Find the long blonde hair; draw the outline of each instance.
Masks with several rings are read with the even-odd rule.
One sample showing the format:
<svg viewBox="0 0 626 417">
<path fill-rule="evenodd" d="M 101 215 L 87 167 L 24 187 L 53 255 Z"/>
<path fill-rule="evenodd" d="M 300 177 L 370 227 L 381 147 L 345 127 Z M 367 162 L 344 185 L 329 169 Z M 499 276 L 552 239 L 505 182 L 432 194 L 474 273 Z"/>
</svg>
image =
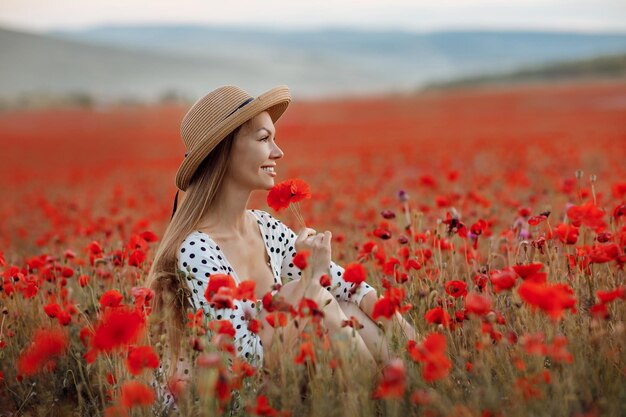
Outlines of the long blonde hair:
<svg viewBox="0 0 626 417">
<path fill-rule="evenodd" d="M 202 162 L 194 174 L 187 189 L 184 197 L 173 214 L 158 247 L 147 278 L 146 286 L 155 292 L 152 307 L 152 330 L 155 335 L 166 335 L 163 341 L 169 346 L 169 350 L 159 343 L 161 353 L 170 355 L 171 365 L 179 357 L 187 310 L 191 308 L 190 293 L 185 273 L 179 273 L 178 264 L 178 250 L 183 240 L 197 227 L 198 223 L 214 201 L 226 172 L 232 146 L 236 135 L 243 125 L 240 125 L 214 148 Z M 174 365 L 170 372 L 176 371 Z"/>
</svg>

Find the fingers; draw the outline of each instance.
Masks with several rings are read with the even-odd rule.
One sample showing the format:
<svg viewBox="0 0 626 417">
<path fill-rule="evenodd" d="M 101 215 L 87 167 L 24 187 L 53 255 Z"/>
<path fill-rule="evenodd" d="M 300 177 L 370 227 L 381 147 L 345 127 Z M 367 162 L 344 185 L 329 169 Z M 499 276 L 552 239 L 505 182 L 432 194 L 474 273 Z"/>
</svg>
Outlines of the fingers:
<svg viewBox="0 0 626 417">
<path fill-rule="evenodd" d="M 316 233 L 317 232 L 313 229 L 309 228 L 305 228 L 301 229 L 297 236 L 297 239 L 295 240 L 303 240 L 312 235 L 315 235 Z"/>
<path fill-rule="evenodd" d="M 314 229 L 308 228 L 303 228 L 298 234 L 296 240 L 296 250 L 312 250 L 316 252 L 321 249 L 321 250 L 330 249 L 330 242 L 332 238 L 332 235 L 330 231 L 328 231 L 317 233 Z"/>
<path fill-rule="evenodd" d="M 313 237 L 313 245 L 320 246 L 324 245 L 323 244 L 324 235 L 323 233 L 319 233 Z"/>
<path fill-rule="evenodd" d="M 312 235 L 315 235 L 316 231 L 314 229 L 308 228 L 303 228 L 298 234 L 296 239 L 296 243 L 297 243 L 299 247 L 299 244 L 304 241 Z"/>
</svg>

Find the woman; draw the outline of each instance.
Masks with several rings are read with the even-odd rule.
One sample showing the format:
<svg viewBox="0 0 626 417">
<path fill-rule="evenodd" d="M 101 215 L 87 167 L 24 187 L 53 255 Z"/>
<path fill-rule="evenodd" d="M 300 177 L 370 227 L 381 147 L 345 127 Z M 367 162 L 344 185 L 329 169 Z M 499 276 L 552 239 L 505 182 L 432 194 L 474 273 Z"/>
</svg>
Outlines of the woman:
<svg viewBox="0 0 626 417">
<path fill-rule="evenodd" d="M 172 218 L 159 246 L 149 276 L 150 285 L 155 291 L 154 313 L 160 316 L 168 332 L 172 358 L 178 358 L 186 308 L 201 308 L 211 320 L 229 319 L 236 330 L 234 341 L 237 354 L 258 365 L 274 363 L 266 355 L 273 340 L 273 330 L 265 320 L 267 312 L 262 309 L 260 299 L 270 290 L 295 307 L 303 296 L 312 299 L 323 307 L 325 327 L 333 334 L 343 334 L 352 340 L 360 359 L 372 365 L 388 360 L 387 343 L 381 331 L 370 318 L 377 295 L 372 287 L 363 282 L 355 292 L 350 291 L 351 284 L 342 280 L 343 269 L 331 261 L 331 232 L 318 233 L 311 228 L 303 228 L 297 235 L 281 222 L 264 211 L 247 209 L 250 193 L 255 190 L 269 190 L 274 186 L 278 163 L 284 154 L 276 142 L 275 122 L 281 117 L 291 100 L 288 88 L 283 86 L 276 87 L 255 98 L 236 86 L 225 86 L 212 91 L 194 103 L 182 120 L 181 133 L 187 152 L 176 176 L 177 187 L 186 194 L 179 204 L 177 191 Z M 232 309 L 215 308 L 203 297 L 210 278 L 216 274 L 228 274 L 238 283 L 246 279 L 255 281 L 255 300 L 236 300 Z M 296 251 L 308 250 L 310 274 L 302 274 L 292 261 Z M 355 334 L 351 329 L 340 324 L 353 315 L 364 327 Z M 416 337 L 413 328 L 398 314 L 395 319 L 410 339 Z M 265 324 L 258 334 L 249 330 L 247 325 L 252 317 Z M 322 287 L 319 280 L 324 273 L 331 277 L 331 286 Z M 393 324 L 393 320 L 382 320 L 386 329 Z M 284 330 L 293 337 L 294 328 Z"/>
</svg>

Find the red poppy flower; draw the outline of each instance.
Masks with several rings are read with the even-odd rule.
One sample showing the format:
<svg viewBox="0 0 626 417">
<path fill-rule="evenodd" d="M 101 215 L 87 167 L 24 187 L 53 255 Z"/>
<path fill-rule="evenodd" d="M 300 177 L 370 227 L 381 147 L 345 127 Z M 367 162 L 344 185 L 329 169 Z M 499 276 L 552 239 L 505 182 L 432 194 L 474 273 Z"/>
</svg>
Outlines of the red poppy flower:
<svg viewBox="0 0 626 417">
<path fill-rule="evenodd" d="M 132 380 L 124 383 L 121 388 L 121 402 L 125 407 L 147 406 L 153 404 L 155 400 L 155 394 L 153 389 L 136 380 Z"/>
<path fill-rule="evenodd" d="M 589 312 L 590 312 L 592 317 L 596 319 L 607 320 L 610 318 L 610 314 L 607 308 L 607 304 L 603 303 L 598 303 L 600 304 L 594 304 L 594 305 L 590 307 Z"/>
<path fill-rule="evenodd" d="M 613 216 L 616 222 L 619 223 L 619 219 L 624 216 L 626 216 L 626 204 L 622 203 L 615 207 L 613 211 Z"/>
<path fill-rule="evenodd" d="M 215 331 L 219 334 L 227 335 L 233 337 L 235 336 L 236 332 L 230 320 L 215 320 L 208 323 L 208 329 Z"/>
<path fill-rule="evenodd" d="M 473 281 L 480 291 L 483 291 L 485 287 L 486 287 L 488 282 L 488 278 L 487 275 L 483 274 L 478 274 L 474 276 L 473 277 Z"/>
<path fill-rule="evenodd" d="M 253 333 L 258 334 L 261 324 L 259 320 L 253 319 L 248 320 L 247 329 Z"/>
<path fill-rule="evenodd" d="M 19 373 L 24 376 L 32 375 L 40 371 L 52 359 L 63 354 L 68 346 L 68 337 L 64 332 L 57 330 L 38 329 L 34 334 L 32 342 L 29 347 L 22 352 L 17 361 L 17 369 Z"/>
<path fill-rule="evenodd" d="M 127 367 L 132 375 L 139 375 L 144 369 L 149 368 L 156 369 L 159 365 L 159 358 L 151 346 L 131 346 L 130 345 L 126 362 Z"/>
<path fill-rule="evenodd" d="M 84 347 L 88 347 L 90 339 L 93 337 L 93 332 L 88 326 L 84 326 L 79 332 L 79 338 Z"/>
<path fill-rule="evenodd" d="M 270 314 L 266 316 L 266 320 L 270 326 L 274 328 L 279 327 L 285 327 L 287 324 L 287 316 L 284 312 L 280 311 L 278 311 L 271 314 Z"/>
<path fill-rule="evenodd" d="M 285 411 L 280 412 L 270 406 L 266 396 L 260 394 L 257 398 L 255 407 L 249 406 L 247 408 L 247 412 L 260 416 L 276 417 L 280 416 L 287 417 L 292 413 Z"/>
<path fill-rule="evenodd" d="M 466 296 L 465 302 L 465 311 L 468 313 L 472 313 L 481 316 L 487 314 L 491 309 L 491 303 L 490 299 L 486 296 L 476 293 L 471 293 Z"/>
<path fill-rule="evenodd" d="M 554 320 L 560 319 L 565 309 L 574 309 L 576 301 L 573 290 L 565 284 L 557 284 L 551 285 L 538 283 L 530 281 L 524 281 L 517 290 L 523 300 L 534 308 L 539 308 L 547 314 Z"/>
<path fill-rule="evenodd" d="M 516 285 L 517 279 L 515 272 L 511 271 L 503 270 L 505 271 L 498 271 L 490 276 L 490 280 L 493 286 L 496 293 L 506 290 L 510 289 Z"/>
<path fill-rule="evenodd" d="M 104 252 L 103 251 L 100 245 L 97 241 L 93 241 L 89 244 L 88 244 L 87 248 L 90 254 L 95 256 L 100 255 Z"/>
<path fill-rule="evenodd" d="M 232 289 L 236 289 L 237 286 L 234 279 L 231 275 L 225 274 L 210 274 L 209 281 L 207 287 L 204 294 L 205 299 L 210 302 L 215 293 L 219 290 L 220 287 L 226 287 Z"/>
<path fill-rule="evenodd" d="M 346 320 L 342 320 L 341 327 L 345 327 L 348 326 L 355 329 L 359 330 L 365 327 L 353 316 L 350 316 L 350 318 Z"/>
<path fill-rule="evenodd" d="M 113 309 L 106 309 L 102 320 L 95 328 L 91 346 L 97 350 L 110 351 L 121 346 L 134 343 L 140 337 L 145 325 L 145 320 L 143 315 L 135 310 L 124 307 Z"/>
<path fill-rule="evenodd" d="M 401 305 L 406 295 L 403 287 L 388 287 L 385 291 L 384 296 L 376 301 L 373 310 L 372 317 L 375 321 L 378 317 L 383 316 L 389 319 L 397 312 L 404 313 L 410 309 L 413 305 L 409 304 Z"/>
<path fill-rule="evenodd" d="M 267 291 L 262 298 L 262 301 L 263 309 L 267 311 L 268 312 L 272 312 L 276 309 L 274 306 L 274 296 L 271 291 Z"/>
<path fill-rule="evenodd" d="M 158 241 L 158 237 L 154 232 L 150 231 L 145 231 L 140 234 L 140 236 L 147 242 L 153 242 Z"/>
<path fill-rule="evenodd" d="M 385 297 L 382 297 L 376 301 L 374 306 L 372 318 L 375 320 L 382 316 L 387 317 L 385 318 L 390 318 L 394 315 L 395 311 L 395 307 L 396 307 L 392 301 Z"/>
<path fill-rule="evenodd" d="M 234 307 L 233 300 L 233 289 L 228 287 L 222 286 L 218 290 L 213 296 L 210 300 L 215 309 L 231 309 Z"/>
<path fill-rule="evenodd" d="M 324 314 L 319 308 L 318 304 L 314 300 L 304 297 L 300 301 L 298 306 L 297 313 L 299 317 L 305 317 L 310 316 L 316 318 L 323 318 Z"/>
<path fill-rule="evenodd" d="M 406 371 L 404 362 L 400 359 L 397 358 L 390 361 L 388 365 L 383 370 L 383 374 L 375 390 L 372 394 L 372 397 L 377 399 L 382 398 L 388 399 L 391 398 L 403 398 L 406 388 Z"/>
<path fill-rule="evenodd" d="M 571 245 L 576 244 L 577 240 L 578 240 L 579 230 L 577 227 L 563 223 L 561 223 L 554 229 L 560 241 L 563 243 Z"/>
<path fill-rule="evenodd" d="M 546 346 L 547 350 L 547 355 L 557 362 L 572 363 L 573 361 L 573 356 L 566 348 L 568 341 L 567 337 L 562 335 L 556 335 L 553 339 L 551 344 Z"/>
<path fill-rule="evenodd" d="M 140 311 L 150 314 L 151 310 L 151 301 L 154 297 L 154 291 L 148 288 L 144 287 L 132 287 L 131 292 L 134 299 L 135 308 Z"/>
<path fill-rule="evenodd" d="M 56 317 L 59 324 L 63 326 L 66 326 L 70 324 L 71 320 L 71 316 L 68 310 L 62 310 L 60 311 L 59 311 Z"/>
<path fill-rule="evenodd" d="M 539 332 L 534 334 L 526 334 L 521 337 L 520 342 L 526 353 L 530 355 L 537 355 L 541 356 L 546 354 L 547 350 L 544 341 L 545 337 L 543 333 Z"/>
<path fill-rule="evenodd" d="M 308 359 L 313 363 L 315 363 L 315 353 L 311 342 L 304 342 L 300 344 L 300 349 L 298 355 L 294 359 L 295 364 L 302 364 Z"/>
<path fill-rule="evenodd" d="M 115 290 L 109 290 L 104 293 L 100 298 L 100 305 L 102 308 L 109 307 L 119 307 L 121 302 L 123 299 L 123 295 L 119 291 Z"/>
<path fill-rule="evenodd" d="M 606 243 L 612 240 L 613 240 L 613 233 L 609 232 L 602 232 L 597 234 L 595 240 L 600 243 Z"/>
<path fill-rule="evenodd" d="M 146 257 L 146 253 L 142 250 L 140 249 L 136 249 L 131 252 L 129 257 L 128 260 L 128 264 L 132 266 L 139 267 L 141 267 L 141 265 L 144 261 Z"/>
<path fill-rule="evenodd" d="M 543 222 L 543 221 L 547 220 L 548 217 L 545 215 L 537 215 L 535 216 L 531 216 L 528 220 L 528 224 L 532 226 L 535 226 Z"/>
<path fill-rule="evenodd" d="M 391 238 L 392 237 L 391 233 L 388 229 L 379 227 L 380 228 L 376 228 L 373 232 L 373 235 L 383 240 L 387 240 Z"/>
<path fill-rule="evenodd" d="M 582 225 L 593 229 L 598 233 L 606 228 L 606 224 L 603 219 L 605 212 L 595 205 L 591 199 L 588 202 L 580 206 L 572 206 L 568 208 L 567 213 L 568 218 L 571 220 L 573 226 L 578 227 Z"/>
<path fill-rule="evenodd" d="M 268 416 L 273 417 L 278 415 L 278 411 L 270 406 L 267 397 L 263 395 L 259 395 L 256 400 L 256 407 L 248 406 L 247 411 L 255 415 L 262 416 Z"/>
<path fill-rule="evenodd" d="M 525 279 L 530 276 L 539 272 L 544 265 L 541 263 L 533 263 L 526 265 L 516 265 L 512 267 L 515 272 L 523 279 Z"/>
<path fill-rule="evenodd" d="M 327 274 L 323 274 L 320 278 L 320 285 L 323 287 L 327 287 L 331 285 L 332 283 L 330 278 Z"/>
<path fill-rule="evenodd" d="M 82 273 L 79 277 L 79 285 L 84 288 L 86 286 L 89 284 L 90 279 L 89 275 L 83 274 Z"/>
<path fill-rule="evenodd" d="M 255 300 L 255 289 L 256 285 L 255 281 L 251 280 L 245 280 L 240 282 L 236 289 L 234 294 L 234 298 L 242 300 L 244 299 L 249 300 Z"/>
<path fill-rule="evenodd" d="M 602 303 L 605 304 L 615 300 L 619 298 L 626 300 L 626 286 L 623 285 L 619 287 L 609 291 L 597 291 L 596 294 Z"/>
<path fill-rule="evenodd" d="M 432 382 L 446 377 L 452 366 L 451 362 L 446 355 L 447 342 L 444 335 L 437 333 L 430 333 L 421 344 L 417 344 L 414 340 L 409 340 L 407 344 L 407 350 L 410 356 L 414 361 L 423 363 L 424 367 L 422 371 L 422 376 L 426 382 Z"/>
<path fill-rule="evenodd" d="M 589 256 L 589 261 L 592 263 L 604 263 L 609 262 L 615 259 L 620 255 L 620 251 L 619 247 L 614 243 L 606 245 L 594 245 L 591 249 Z"/>
<path fill-rule="evenodd" d="M 308 250 L 304 250 L 297 252 L 295 256 L 293 258 L 293 264 L 301 270 L 302 270 L 306 269 L 307 265 L 307 260 L 310 253 Z"/>
<path fill-rule="evenodd" d="M 191 312 L 187 313 L 187 327 L 194 329 L 194 334 L 196 333 L 202 335 L 206 333 L 206 332 L 203 326 L 204 324 L 204 313 L 203 309 L 199 308 L 195 314 Z"/>
<path fill-rule="evenodd" d="M 434 324 L 441 324 L 445 327 L 450 326 L 450 316 L 448 312 L 441 307 L 437 307 L 427 311 L 424 316 L 425 320 L 429 323 Z"/>
<path fill-rule="evenodd" d="M 482 234 L 487 228 L 488 224 L 484 219 L 480 219 L 470 227 L 470 232 L 475 235 L 478 236 Z"/>
<path fill-rule="evenodd" d="M 289 179 L 275 185 L 269 192 L 267 198 L 267 205 L 277 211 L 287 208 L 289 204 L 297 202 L 311 197 L 310 189 L 307 183 L 300 179 Z"/>
<path fill-rule="evenodd" d="M 68 278 L 72 277 L 74 275 L 74 271 L 73 268 L 66 266 L 65 265 L 62 269 L 61 273 L 63 277 Z"/>
<path fill-rule="evenodd" d="M 401 264 L 399 260 L 397 258 L 390 256 L 388 260 L 385 263 L 383 267 L 383 272 L 387 275 L 392 275 L 397 272 L 396 271 L 396 266 L 400 266 Z"/>
<path fill-rule="evenodd" d="M 367 274 L 364 266 L 359 263 L 353 262 L 345 266 L 343 277 L 344 281 L 354 283 L 356 287 L 366 280 L 366 276 Z"/>
<path fill-rule="evenodd" d="M 467 286 L 465 282 L 456 280 L 446 282 L 445 289 L 446 293 L 453 297 L 457 298 L 463 296 L 467 295 Z"/>
<path fill-rule="evenodd" d="M 51 318 L 56 318 L 57 316 L 61 311 L 61 307 L 56 303 L 49 303 L 42 308 L 44 308 L 44 312 Z"/>
</svg>

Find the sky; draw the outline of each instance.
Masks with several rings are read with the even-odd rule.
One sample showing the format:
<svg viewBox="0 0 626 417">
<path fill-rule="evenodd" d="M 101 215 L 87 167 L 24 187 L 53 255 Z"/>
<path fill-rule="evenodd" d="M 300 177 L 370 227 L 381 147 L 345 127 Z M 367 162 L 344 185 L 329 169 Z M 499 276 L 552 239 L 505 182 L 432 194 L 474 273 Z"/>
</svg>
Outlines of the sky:
<svg viewBox="0 0 626 417">
<path fill-rule="evenodd" d="M 34 32 L 43 32 L 54 29 L 78 29 L 107 24 L 197 24 L 284 29 L 310 29 L 338 27 L 378 30 L 397 29 L 418 32 L 455 29 L 519 29 L 591 32 L 626 32 L 626 0 L 0 0 L 0 26 Z"/>
</svg>

